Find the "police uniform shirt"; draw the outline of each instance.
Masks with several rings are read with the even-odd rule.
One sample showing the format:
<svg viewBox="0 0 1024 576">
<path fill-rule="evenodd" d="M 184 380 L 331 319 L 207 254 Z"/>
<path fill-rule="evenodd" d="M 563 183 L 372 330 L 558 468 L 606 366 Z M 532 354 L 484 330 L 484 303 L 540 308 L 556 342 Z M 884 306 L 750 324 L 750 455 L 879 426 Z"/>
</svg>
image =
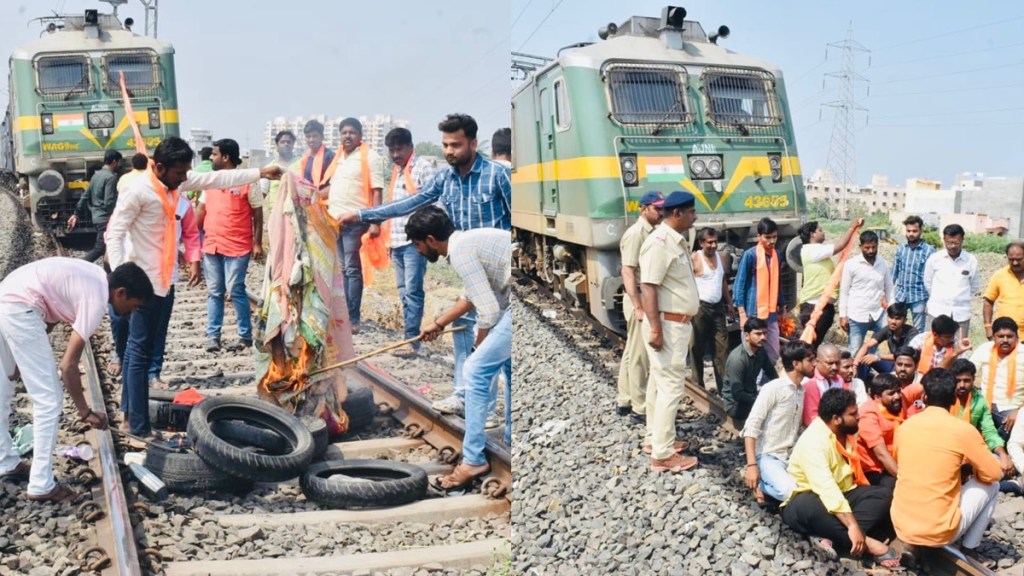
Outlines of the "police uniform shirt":
<svg viewBox="0 0 1024 576">
<path fill-rule="evenodd" d="M 682 235 L 663 223 L 653 231 L 641 247 L 640 256 L 641 283 L 658 285 L 658 301 L 659 311 L 695 316 L 699 309 L 699 299 L 688 242 Z"/>
<path fill-rule="evenodd" d="M 620 240 L 621 264 L 623 268 L 628 266 L 639 268 L 639 262 L 641 246 L 655 228 L 646 218 L 642 216 L 626 230 Z M 627 319 L 633 317 L 635 304 L 632 300 L 633 295 L 625 294 L 625 300 L 623 304 L 624 312 Z M 641 278 L 637 274 L 638 287 Z"/>
</svg>

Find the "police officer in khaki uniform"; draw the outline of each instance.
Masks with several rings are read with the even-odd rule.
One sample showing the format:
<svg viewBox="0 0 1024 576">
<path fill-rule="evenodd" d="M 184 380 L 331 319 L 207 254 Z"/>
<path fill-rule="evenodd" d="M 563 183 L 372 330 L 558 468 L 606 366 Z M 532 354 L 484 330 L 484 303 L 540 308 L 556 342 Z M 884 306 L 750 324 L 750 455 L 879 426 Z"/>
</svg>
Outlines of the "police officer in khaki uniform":
<svg viewBox="0 0 1024 576">
<path fill-rule="evenodd" d="M 662 218 L 662 205 L 664 198 L 661 193 L 652 191 L 644 194 L 640 201 L 640 216 L 634 224 L 627 229 L 620 240 L 621 272 L 624 290 L 623 310 L 627 323 L 627 338 L 621 361 L 618 382 L 617 412 L 619 416 L 631 415 L 634 420 L 640 423 L 646 423 L 645 393 L 649 370 L 649 363 L 640 326 L 643 316 L 643 310 L 640 292 L 639 261 L 641 246 Z"/>
<path fill-rule="evenodd" d="M 664 219 L 642 245 L 640 254 L 641 290 L 646 319 L 642 323 L 642 330 L 650 363 L 650 372 L 646 395 L 647 431 L 643 450 L 652 456 L 651 471 L 676 472 L 692 469 L 698 463 L 696 457 L 680 455 L 686 446 L 675 438 L 675 420 L 679 404 L 684 394 L 685 369 L 693 335 L 691 320 L 699 311 L 699 297 L 692 266 L 690 244 L 683 234 L 692 228 L 697 218 L 694 196 L 687 192 L 676 191 L 668 195 L 663 203 Z"/>
</svg>

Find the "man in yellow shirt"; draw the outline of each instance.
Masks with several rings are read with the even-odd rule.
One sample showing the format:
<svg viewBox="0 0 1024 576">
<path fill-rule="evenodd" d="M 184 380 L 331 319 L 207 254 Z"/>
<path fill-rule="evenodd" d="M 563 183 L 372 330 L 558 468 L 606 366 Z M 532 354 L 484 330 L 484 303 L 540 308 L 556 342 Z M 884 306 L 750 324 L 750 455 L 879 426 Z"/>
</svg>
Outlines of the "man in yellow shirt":
<svg viewBox="0 0 1024 576">
<path fill-rule="evenodd" d="M 832 388 L 822 395 L 817 416 L 799 438 L 791 454 L 787 471 L 796 483 L 796 487 L 787 501 L 783 503 L 782 520 L 798 533 L 809 536 L 821 552 L 835 559 L 839 553 L 859 556 L 865 552 L 871 554 L 879 565 L 887 569 L 900 567 L 899 557 L 883 542 L 892 536 L 889 509 L 893 492 L 885 486 L 870 486 L 859 461 L 854 439 L 858 429 L 858 409 L 854 392 L 841 388 Z"/>
<path fill-rule="evenodd" d="M 991 278 L 984 294 L 983 315 L 986 336 L 991 341 L 993 337 L 992 325 L 994 314 L 994 306 L 998 305 L 998 315 L 1009 317 L 1016 321 L 1019 327 L 1018 337 L 1024 338 L 1024 241 L 1012 241 L 1006 247 L 1007 266 L 995 272 Z"/>
<path fill-rule="evenodd" d="M 979 431 L 968 422 L 961 421 L 949 412 L 956 400 L 956 381 L 952 372 L 936 367 L 923 377 L 925 410 L 904 423 L 896 440 L 899 463 L 899 473 L 894 494 L 891 514 L 896 533 L 907 544 L 933 547 L 944 546 L 962 537 L 961 549 L 971 555 L 979 545 L 996 505 L 1002 471 L 999 460 L 993 457 Z M 961 466 L 968 463 L 973 469 L 973 477 L 965 483 L 961 483 Z"/>
</svg>

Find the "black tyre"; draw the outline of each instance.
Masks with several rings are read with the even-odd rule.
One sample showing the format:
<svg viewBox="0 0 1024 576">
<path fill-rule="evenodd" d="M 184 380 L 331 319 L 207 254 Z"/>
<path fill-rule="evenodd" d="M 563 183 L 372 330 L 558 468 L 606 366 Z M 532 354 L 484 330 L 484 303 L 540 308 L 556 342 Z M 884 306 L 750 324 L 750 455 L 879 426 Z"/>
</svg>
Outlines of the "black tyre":
<svg viewBox="0 0 1024 576">
<path fill-rule="evenodd" d="M 784 258 L 789 267 L 796 272 L 802 272 L 803 267 L 801 254 L 803 241 L 798 237 L 794 237 L 786 246 L 784 250 Z"/>
<path fill-rule="evenodd" d="M 149 388 L 148 395 L 150 401 L 173 402 L 174 398 L 182 391 L 178 390 L 173 390 L 165 389 Z"/>
<path fill-rule="evenodd" d="M 322 458 L 330 442 L 329 435 L 326 422 L 322 418 L 314 416 L 303 416 L 301 419 L 309 430 L 313 438 L 314 448 L 313 460 L 318 460 Z"/>
<path fill-rule="evenodd" d="M 210 467 L 194 452 L 177 453 L 156 448 L 151 448 L 146 451 L 145 467 L 162 480 L 170 491 L 181 492 L 192 492 L 208 490 L 233 490 L 237 488 L 240 481 L 236 478 Z"/>
<path fill-rule="evenodd" d="M 249 424 L 240 420 L 218 420 L 211 423 L 211 429 L 216 436 L 239 448 L 252 447 L 257 448 L 271 454 L 284 454 L 290 449 L 287 440 L 272 430 Z"/>
<path fill-rule="evenodd" d="M 422 468 L 406 463 L 383 460 L 346 460 L 342 461 L 328 461 L 312 464 L 299 481 L 306 498 L 324 507 L 336 508 L 393 507 L 420 500 L 427 494 L 427 474 Z"/>
<path fill-rule="evenodd" d="M 297 418 L 283 409 L 258 399 L 234 396 L 221 396 L 204 400 L 193 409 L 188 425 L 188 435 L 200 457 L 209 465 L 225 473 L 258 482 L 279 482 L 298 476 L 305 470 L 312 458 L 314 449 L 313 438 L 307 427 Z M 274 432 L 287 443 L 287 451 L 280 454 L 259 453 L 240 448 L 217 436 L 213 428 L 215 422 L 237 420 Z"/>
<path fill-rule="evenodd" d="M 347 396 L 342 406 L 349 418 L 349 428 L 347 434 L 357 433 L 367 428 L 372 423 L 377 411 L 377 407 L 374 401 L 372 390 L 365 385 L 349 383 Z"/>
</svg>

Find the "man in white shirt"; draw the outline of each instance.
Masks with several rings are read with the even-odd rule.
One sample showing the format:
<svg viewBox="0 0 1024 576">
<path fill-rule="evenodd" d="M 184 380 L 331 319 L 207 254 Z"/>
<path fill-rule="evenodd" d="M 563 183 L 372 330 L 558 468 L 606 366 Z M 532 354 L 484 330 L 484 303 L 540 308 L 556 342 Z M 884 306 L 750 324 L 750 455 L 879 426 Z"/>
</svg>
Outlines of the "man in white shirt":
<svg viewBox="0 0 1024 576">
<path fill-rule="evenodd" d="M 1024 402 L 1024 348 L 1019 341 L 1017 324 L 1013 319 L 1004 316 L 994 320 L 992 327 L 993 339 L 982 344 L 971 354 L 970 360 L 978 369 L 978 385 L 990 405 L 993 420 L 1004 440 L 1008 438 L 1018 416 L 1018 411 Z"/>
<path fill-rule="evenodd" d="M 893 300 L 893 286 L 885 260 L 877 257 L 878 249 L 878 235 L 872 231 L 864 231 L 859 236 L 861 253 L 848 259 L 841 276 L 839 308 L 840 327 L 849 334 L 849 350 L 854 354 L 858 352 L 868 331 L 876 332 L 884 328 L 885 303 Z"/>
<path fill-rule="evenodd" d="M 362 126 L 359 120 L 350 117 L 342 120 L 339 126 L 341 146 L 328 172 L 331 184 L 327 193 L 328 211 L 334 219 L 344 214 L 380 205 L 382 201 L 384 160 L 379 154 L 362 141 Z M 352 334 L 358 333 L 361 325 L 361 302 L 364 284 L 363 275 L 363 263 L 361 253 L 364 233 L 369 232 L 369 241 L 375 241 L 380 235 L 380 225 L 357 223 L 343 226 L 338 237 L 338 253 L 342 260 L 345 278 L 345 291 Z"/>
<path fill-rule="evenodd" d="M 103 319 L 109 303 L 120 315 L 130 313 L 153 295 L 153 286 L 143 270 L 131 262 L 120 265 L 108 276 L 101 268 L 91 263 L 72 258 L 46 258 L 23 266 L 10 273 L 0 284 L 0 476 L 28 479 L 28 499 L 32 501 L 63 501 L 76 499 L 78 494 L 54 481 L 52 464 L 63 400 L 62 381 L 76 409 L 78 422 L 85 422 L 94 428 L 106 429 L 108 421 L 104 405 L 97 406 L 98 411 L 91 410 L 82 388 L 79 364 L 84 347 Z M 15 391 L 12 383 L 19 373 L 33 406 L 34 454 L 31 464 L 21 461 L 9 434 L 11 400 Z M 70 323 L 72 330 L 60 366 L 60 377 L 48 334 L 50 327 L 58 322 Z"/>
<path fill-rule="evenodd" d="M 929 326 L 935 317 L 942 314 L 951 316 L 960 326 L 962 334 L 966 337 L 969 333 L 971 314 L 971 297 L 980 291 L 980 277 L 976 257 L 962 250 L 964 230 L 959 224 L 950 224 L 943 229 L 943 240 L 946 250 L 936 252 L 929 257 L 925 266 L 924 283 L 929 295 L 926 306 L 927 320 Z"/>
<path fill-rule="evenodd" d="M 142 437 L 151 435 L 148 405 L 148 374 L 160 316 L 177 261 L 177 228 L 175 215 L 180 191 L 197 191 L 209 188 L 228 188 L 256 182 L 260 177 L 279 178 L 282 172 L 279 166 L 260 168 L 197 173 L 191 170 L 193 152 L 185 141 L 177 137 L 167 137 L 155 148 L 150 171 L 136 179 L 120 194 L 107 231 L 108 253 L 111 267 L 115 268 L 127 261 L 135 262 L 145 271 L 153 286 L 154 296 L 134 312 L 130 320 L 128 342 L 123 369 L 127 403 L 121 407 L 128 413 L 131 434 Z M 190 283 L 201 273 L 199 261 L 190 264 Z M 125 251 L 125 236 L 131 237 L 131 251 Z"/>
</svg>

